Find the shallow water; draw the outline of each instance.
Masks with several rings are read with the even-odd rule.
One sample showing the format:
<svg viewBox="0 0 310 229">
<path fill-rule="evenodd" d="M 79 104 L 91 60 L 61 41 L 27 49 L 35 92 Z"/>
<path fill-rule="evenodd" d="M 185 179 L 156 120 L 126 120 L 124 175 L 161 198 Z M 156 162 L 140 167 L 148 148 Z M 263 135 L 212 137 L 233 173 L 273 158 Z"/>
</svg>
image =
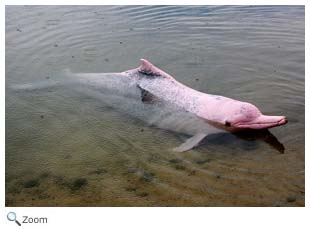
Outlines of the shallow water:
<svg viewBox="0 0 310 229">
<path fill-rule="evenodd" d="M 6 6 L 6 206 L 304 206 L 304 161 L 305 155 L 304 62 L 304 6 L 197 6 L 193 7 L 167 6 Z M 270 133 L 218 134 L 206 138 L 198 148 L 187 152 L 176 153 L 170 150 L 182 143 L 186 137 L 151 126 L 93 97 L 76 91 L 73 85 L 62 86 L 26 91 L 11 90 L 9 86 L 47 82 L 61 77 L 63 70 L 69 68 L 75 72 L 118 72 L 138 67 L 140 58 L 145 58 L 172 75 L 179 81 L 195 89 L 212 94 L 218 94 L 255 104 L 266 114 L 286 115 L 289 121 L 287 125 L 272 129 Z"/>
</svg>

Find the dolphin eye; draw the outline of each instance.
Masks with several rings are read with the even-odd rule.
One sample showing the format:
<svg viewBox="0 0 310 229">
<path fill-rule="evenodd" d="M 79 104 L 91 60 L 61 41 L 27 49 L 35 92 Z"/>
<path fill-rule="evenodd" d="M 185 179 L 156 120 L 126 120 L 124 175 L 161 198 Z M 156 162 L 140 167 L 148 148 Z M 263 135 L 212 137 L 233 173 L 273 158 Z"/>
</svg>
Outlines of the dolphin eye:
<svg viewBox="0 0 310 229">
<path fill-rule="evenodd" d="M 225 121 L 225 126 L 230 127 L 231 125 L 232 124 L 228 121 Z"/>
</svg>

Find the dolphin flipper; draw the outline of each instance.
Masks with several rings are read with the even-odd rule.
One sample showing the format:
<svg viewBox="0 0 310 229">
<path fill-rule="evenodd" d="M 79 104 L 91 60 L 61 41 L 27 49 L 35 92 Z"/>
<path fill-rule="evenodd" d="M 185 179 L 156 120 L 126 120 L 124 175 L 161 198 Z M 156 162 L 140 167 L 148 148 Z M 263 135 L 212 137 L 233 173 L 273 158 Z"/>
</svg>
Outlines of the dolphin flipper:
<svg viewBox="0 0 310 229">
<path fill-rule="evenodd" d="M 153 103 L 157 100 L 159 99 L 154 95 L 146 90 L 145 90 L 138 85 L 137 86 L 141 91 L 141 101 L 144 103 Z"/>
<path fill-rule="evenodd" d="M 188 139 L 182 144 L 179 146 L 173 149 L 173 151 L 178 152 L 182 152 L 187 151 L 193 148 L 198 145 L 200 141 L 204 139 L 207 135 L 208 134 L 203 133 L 199 133 L 197 134 L 192 137 Z"/>
<path fill-rule="evenodd" d="M 206 136 L 214 134 L 226 132 L 222 129 L 220 129 L 215 127 L 211 125 L 209 125 L 207 129 L 205 129 L 203 130 L 205 131 L 196 133 L 194 136 L 186 140 L 184 143 L 177 147 L 173 149 L 173 151 L 178 152 L 182 152 L 190 150 L 198 145 Z"/>
</svg>

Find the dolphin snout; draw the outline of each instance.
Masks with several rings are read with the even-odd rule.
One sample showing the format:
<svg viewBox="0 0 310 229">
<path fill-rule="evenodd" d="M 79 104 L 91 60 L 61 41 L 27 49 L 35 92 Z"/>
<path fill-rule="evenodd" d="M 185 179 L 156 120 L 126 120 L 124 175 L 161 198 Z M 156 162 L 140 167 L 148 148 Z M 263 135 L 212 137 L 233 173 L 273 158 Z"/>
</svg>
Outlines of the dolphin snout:
<svg viewBox="0 0 310 229">
<path fill-rule="evenodd" d="M 273 123 L 283 124 L 287 123 L 287 118 L 284 116 L 271 116 L 263 115 L 258 119 L 263 123 L 270 123 L 275 122 Z"/>
<path fill-rule="evenodd" d="M 264 126 L 272 127 L 286 124 L 288 121 L 286 117 L 284 116 L 275 116 L 261 115 L 257 120 L 257 122 L 263 126 L 266 125 Z"/>
<path fill-rule="evenodd" d="M 288 121 L 286 117 L 284 116 L 275 116 L 261 115 L 255 119 L 251 121 L 243 122 L 245 123 L 240 122 L 235 126 L 239 128 L 250 129 L 265 129 L 274 127 L 286 124 Z"/>
</svg>

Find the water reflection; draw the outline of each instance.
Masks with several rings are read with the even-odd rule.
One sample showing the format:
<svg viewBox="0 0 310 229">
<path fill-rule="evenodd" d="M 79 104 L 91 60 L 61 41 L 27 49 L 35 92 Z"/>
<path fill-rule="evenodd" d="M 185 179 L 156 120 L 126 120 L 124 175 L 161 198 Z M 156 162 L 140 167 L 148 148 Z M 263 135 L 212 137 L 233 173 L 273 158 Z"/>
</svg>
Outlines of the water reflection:
<svg viewBox="0 0 310 229">
<path fill-rule="evenodd" d="M 285 152 L 285 148 L 283 144 L 268 130 L 254 130 L 250 131 L 245 131 L 237 133 L 235 135 L 245 140 L 249 141 L 260 140 L 266 143 L 276 150 L 282 154 Z"/>
</svg>

